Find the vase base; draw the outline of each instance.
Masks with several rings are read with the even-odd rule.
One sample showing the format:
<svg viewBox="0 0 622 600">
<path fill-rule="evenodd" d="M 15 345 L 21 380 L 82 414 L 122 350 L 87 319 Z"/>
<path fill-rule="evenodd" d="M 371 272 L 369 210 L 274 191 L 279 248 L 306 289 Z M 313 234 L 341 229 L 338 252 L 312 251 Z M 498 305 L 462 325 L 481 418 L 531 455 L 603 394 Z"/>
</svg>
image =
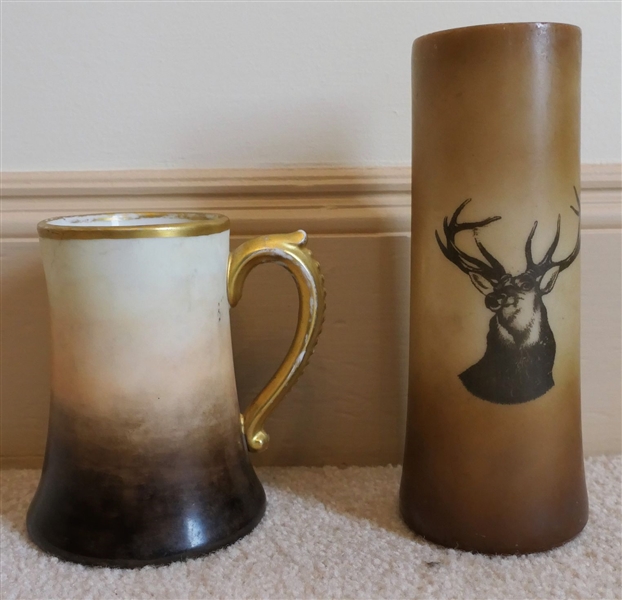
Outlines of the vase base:
<svg viewBox="0 0 622 600">
<path fill-rule="evenodd" d="M 565 536 L 551 540 L 549 544 L 526 543 L 522 545 L 516 543 L 514 547 L 499 545 L 495 547 L 475 544 L 447 538 L 438 537 L 424 530 L 425 529 L 412 521 L 400 505 L 400 515 L 404 523 L 417 535 L 421 537 L 428 542 L 447 548 L 473 553 L 495 556 L 511 556 L 533 554 L 541 553 L 556 549 L 572 541 L 582 533 L 588 522 L 587 513 L 585 517 L 572 532 Z"/>
</svg>

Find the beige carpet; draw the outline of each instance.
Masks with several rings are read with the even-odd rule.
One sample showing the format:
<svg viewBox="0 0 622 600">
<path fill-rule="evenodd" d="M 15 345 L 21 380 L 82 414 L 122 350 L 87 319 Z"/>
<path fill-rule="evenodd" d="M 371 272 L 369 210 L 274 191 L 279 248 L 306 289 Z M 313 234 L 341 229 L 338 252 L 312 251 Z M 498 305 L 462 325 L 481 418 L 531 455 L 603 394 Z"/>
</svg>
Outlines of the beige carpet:
<svg viewBox="0 0 622 600">
<path fill-rule="evenodd" d="M 611 599 L 622 597 L 621 566 L 622 560 L 621 457 L 600 457 L 587 462 L 591 509 L 590 522 L 582 535 L 564 547 L 545 554 L 520 557 L 488 557 L 435 547 L 411 533 L 402 523 L 395 508 L 400 468 L 265 468 L 258 471 L 267 491 L 269 505 L 265 518 L 253 533 L 227 549 L 203 558 L 161 567 L 127 571 L 87 567 L 64 563 L 39 551 L 25 537 L 24 518 L 39 475 L 37 471 L 6 471 L 2 473 L 1 596 L 5 600 L 114 599 L 299 598 L 347 598 L 548 599 L 558 598 Z"/>
</svg>

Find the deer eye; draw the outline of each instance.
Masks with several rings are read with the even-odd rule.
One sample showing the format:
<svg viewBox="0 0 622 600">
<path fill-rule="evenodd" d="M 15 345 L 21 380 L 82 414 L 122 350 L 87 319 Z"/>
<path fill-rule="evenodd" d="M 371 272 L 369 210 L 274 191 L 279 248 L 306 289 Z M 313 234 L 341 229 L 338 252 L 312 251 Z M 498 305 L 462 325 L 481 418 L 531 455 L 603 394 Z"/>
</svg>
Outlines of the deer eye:
<svg viewBox="0 0 622 600">
<path fill-rule="evenodd" d="M 522 291 L 529 291 L 533 289 L 534 285 L 532 281 L 528 280 L 525 280 L 521 282 L 519 286 Z"/>
</svg>

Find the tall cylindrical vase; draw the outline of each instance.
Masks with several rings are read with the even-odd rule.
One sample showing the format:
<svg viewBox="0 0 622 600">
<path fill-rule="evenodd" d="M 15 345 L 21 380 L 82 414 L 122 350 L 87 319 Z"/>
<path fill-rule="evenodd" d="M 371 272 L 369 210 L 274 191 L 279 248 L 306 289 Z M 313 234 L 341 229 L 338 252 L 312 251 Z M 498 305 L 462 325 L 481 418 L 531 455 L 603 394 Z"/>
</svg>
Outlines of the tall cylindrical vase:
<svg viewBox="0 0 622 600">
<path fill-rule="evenodd" d="M 402 516 L 411 528 L 428 539 L 447 546 L 488 553 L 522 553 L 548 550 L 576 536 L 586 524 L 588 509 L 583 462 L 580 413 L 579 310 L 580 155 L 579 140 L 581 30 L 562 24 L 520 23 L 470 27 L 431 34 L 415 40 L 413 56 L 413 186 L 410 380 L 407 434 L 400 498 Z"/>
</svg>

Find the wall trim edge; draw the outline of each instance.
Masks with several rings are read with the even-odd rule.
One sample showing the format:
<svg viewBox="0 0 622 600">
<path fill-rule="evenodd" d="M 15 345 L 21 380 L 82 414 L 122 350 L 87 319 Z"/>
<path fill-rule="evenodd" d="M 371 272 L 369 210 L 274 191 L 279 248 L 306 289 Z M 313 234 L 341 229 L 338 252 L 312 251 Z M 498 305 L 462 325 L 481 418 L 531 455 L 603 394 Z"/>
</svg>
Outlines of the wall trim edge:
<svg viewBox="0 0 622 600">
<path fill-rule="evenodd" d="M 36 237 L 35 224 L 42 219 L 63 214 L 116 211 L 167 210 L 201 210 L 226 213 L 232 219 L 232 234 L 255 235 L 270 231 L 304 227 L 312 234 L 385 234 L 406 233 L 410 232 L 410 167 L 389 167 L 327 168 L 311 167 L 279 169 L 142 170 L 138 171 L 47 172 L 14 172 L 1 174 L 2 212 L 1 234 L 4 239 Z M 583 229 L 622 229 L 622 164 L 586 164 L 582 166 Z"/>
</svg>

